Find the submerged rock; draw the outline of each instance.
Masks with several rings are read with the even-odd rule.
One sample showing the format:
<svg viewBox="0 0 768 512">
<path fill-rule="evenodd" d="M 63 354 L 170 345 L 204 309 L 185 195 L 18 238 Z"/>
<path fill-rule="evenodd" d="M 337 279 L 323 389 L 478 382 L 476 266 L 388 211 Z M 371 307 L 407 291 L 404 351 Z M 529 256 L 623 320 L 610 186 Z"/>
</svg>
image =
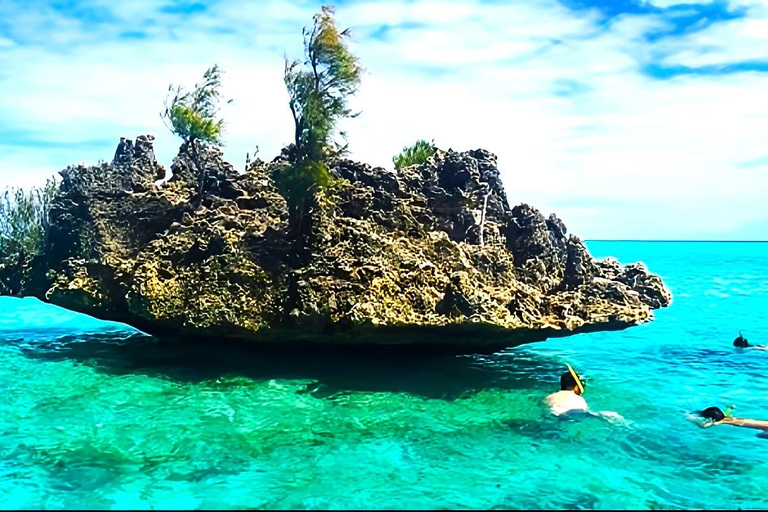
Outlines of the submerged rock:
<svg viewBox="0 0 768 512">
<path fill-rule="evenodd" d="M 0 273 L 5 289 L 14 294 L 36 296 L 47 302 L 105 319 L 127 323 L 151 334 L 211 338 L 243 338 L 260 343 L 302 341 L 347 344 L 399 344 L 426 343 L 483 350 L 581 332 L 624 328 L 652 319 L 652 309 L 668 306 L 672 297 L 660 279 L 641 264 L 622 266 L 613 260 L 594 261 L 579 238 L 569 234 L 555 214 L 547 218 L 530 205 L 509 206 L 493 154 L 483 150 L 463 152 L 439 151 L 426 163 L 393 172 L 344 159 L 329 164 L 339 184 L 330 194 L 317 193 L 302 237 L 290 230 L 287 202 L 275 187 L 273 175 L 286 161 L 253 162 L 244 174 L 238 174 L 217 149 L 202 149 L 196 161 L 183 146 L 172 167 L 172 178 L 157 186 L 167 172 L 154 159 L 151 136 L 141 136 L 135 143 L 122 139 L 111 165 L 67 167 L 50 215 L 51 226 L 44 255 L 33 260 L 31 270 L 7 266 Z"/>
</svg>

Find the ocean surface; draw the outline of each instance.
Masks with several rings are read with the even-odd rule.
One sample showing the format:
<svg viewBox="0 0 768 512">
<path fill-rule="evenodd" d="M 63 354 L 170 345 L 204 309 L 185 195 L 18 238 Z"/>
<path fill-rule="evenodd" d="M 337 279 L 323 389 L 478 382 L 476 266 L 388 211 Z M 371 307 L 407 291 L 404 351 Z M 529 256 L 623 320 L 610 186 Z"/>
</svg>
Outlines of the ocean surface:
<svg viewBox="0 0 768 512">
<path fill-rule="evenodd" d="M 722 426 L 702 430 L 685 418 L 687 412 L 713 405 L 736 405 L 734 416 L 768 420 L 768 352 L 732 348 L 739 328 L 752 343 L 768 343 L 768 243 L 591 242 L 587 244 L 594 257 L 615 256 L 623 263 L 642 261 L 663 277 L 675 296 L 671 307 L 657 312 L 654 322 L 619 332 L 586 334 L 523 346 L 490 355 L 267 353 L 238 346 L 199 346 L 189 343 L 161 343 L 118 324 L 104 323 L 31 300 L 0 298 L 0 508 L 117 508 L 121 509 L 334 508 L 583 508 L 768 508 L 768 439 L 757 438 L 755 430 Z M 593 410 L 618 412 L 626 421 L 597 418 L 552 418 L 541 400 L 555 389 L 567 362 L 588 379 L 585 397 Z"/>
</svg>

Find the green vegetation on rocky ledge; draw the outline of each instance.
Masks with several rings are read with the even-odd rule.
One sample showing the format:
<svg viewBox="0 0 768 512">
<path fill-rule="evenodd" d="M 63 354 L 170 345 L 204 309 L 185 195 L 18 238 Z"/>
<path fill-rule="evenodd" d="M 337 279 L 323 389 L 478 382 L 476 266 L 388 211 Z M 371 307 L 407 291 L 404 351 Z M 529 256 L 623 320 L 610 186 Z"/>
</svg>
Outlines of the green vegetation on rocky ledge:
<svg viewBox="0 0 768 512">
<path fill-rule="evenodd" d="M 0 211 L 0 294 L 30 296 L 100 318 L 124 322 L 152 334 L 216 339 L 237 338 L 259 343 L 318 342 L 340 344 L 427 344 L 485 350 L 581 332 L 624 328 L 652 319 L 652 310 L 669 305 L 672 297 L 660 279 L 641 264 L 621 265 L 613 259 L 595 260 L 554 214 L 547 218 L 526 203 L 510 208 L 493 153 L 480 149 L 464 152 L 444 151 L 422 140 L 395 159 L 395 171 L 345 160 L 346 143 L 336 142 L 338 119 L 353 116 L 346 101 L 359 87 L 361 68 L 344 43 L 349 32 L 336 30 L 331 9 L 323 8 L 305 34 L 305 61 L 286 62 L 285 77 L 295 129 L 294 141 L 272 162 L 254 161 L 241 173 L 223 159 L 219 146 L 222 122 L 216 118 L 220 70 L 214 65 L 190 94 L 177 87 L 163 114 L 171 129 L 184 140 L 166 181 L 167 170 L 155 160 L 152 135 L 121 140 L 111 163 L 97 166 L 77 165 L 64 169 L 49 207 L 36 202 L 29 215 L 26 200 L 6 200 Z M 12 212 L 25 210 L 24 222 L 14 224 Z"/>
<path fill-rule="evenodd" d="M 399 171 L 401 169 L 408 166 L 424 164 L 428 159 L 434 155 L 437 150 L 434 141 L 428 142 L 422 139 L 413 144 L 414 145 L 404 147 L 401 153 L 392 158 L 395 169 Z"/>
</svg>

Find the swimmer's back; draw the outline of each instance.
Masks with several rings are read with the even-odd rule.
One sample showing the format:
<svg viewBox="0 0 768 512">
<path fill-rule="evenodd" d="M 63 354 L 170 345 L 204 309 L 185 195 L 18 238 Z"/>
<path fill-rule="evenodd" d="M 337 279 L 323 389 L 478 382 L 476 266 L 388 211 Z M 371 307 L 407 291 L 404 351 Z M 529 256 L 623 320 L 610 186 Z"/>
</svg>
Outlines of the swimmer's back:
<svg viewBox="0 0 768 512">
<path fill-rule="evenodd" d="M 560 415 L 570 411 L 587 411 L 588 407 L 587 403 L 583 397 L 571 391 L 566 390 L 562 390 L 548 396 L 545 401 L 549 407 L 552 414 Z"/>
</svg>

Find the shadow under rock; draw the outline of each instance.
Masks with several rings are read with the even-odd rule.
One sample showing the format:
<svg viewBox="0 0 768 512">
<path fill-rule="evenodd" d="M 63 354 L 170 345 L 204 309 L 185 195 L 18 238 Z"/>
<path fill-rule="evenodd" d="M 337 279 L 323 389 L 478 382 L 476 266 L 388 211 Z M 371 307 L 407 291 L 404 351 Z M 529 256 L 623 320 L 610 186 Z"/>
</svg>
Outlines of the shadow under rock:
<svg viewBox="0 0 768 512">
<path fill-rule="evenodd" d="M 404 392 L 429 398 L 454 399 L 470 395 L 483 389 L 528 389 L 541 386 L 543 392 L 555 386 L 561 369 L 559 363 L 524 351 L 509 350 L 492 355 L 458 355 L 431 353 L 425 349 L 402 347 L 368 347 L 355 349 L 311 346 L 299 347 L 255 346 L 236 341 L 208 341 L 159 338 L 123 331 L 60 335 L 45 338 L 39 333 L 30 333 L 20 337 L 0 337 L 0 342 L 17 346 L 26 357 L 52 361 L 70 360 L 96 367 L 101 371 L 116 374 L 138 373 L 183 382 L 200 382 L 222 378 L 242 377 L 258 380 L 282 379 L 287 380 L 311 380 L 317 383 L 307 387 L 309 392 L 320 397 L 351 391 L 382 392 Z"/>
</svg>

